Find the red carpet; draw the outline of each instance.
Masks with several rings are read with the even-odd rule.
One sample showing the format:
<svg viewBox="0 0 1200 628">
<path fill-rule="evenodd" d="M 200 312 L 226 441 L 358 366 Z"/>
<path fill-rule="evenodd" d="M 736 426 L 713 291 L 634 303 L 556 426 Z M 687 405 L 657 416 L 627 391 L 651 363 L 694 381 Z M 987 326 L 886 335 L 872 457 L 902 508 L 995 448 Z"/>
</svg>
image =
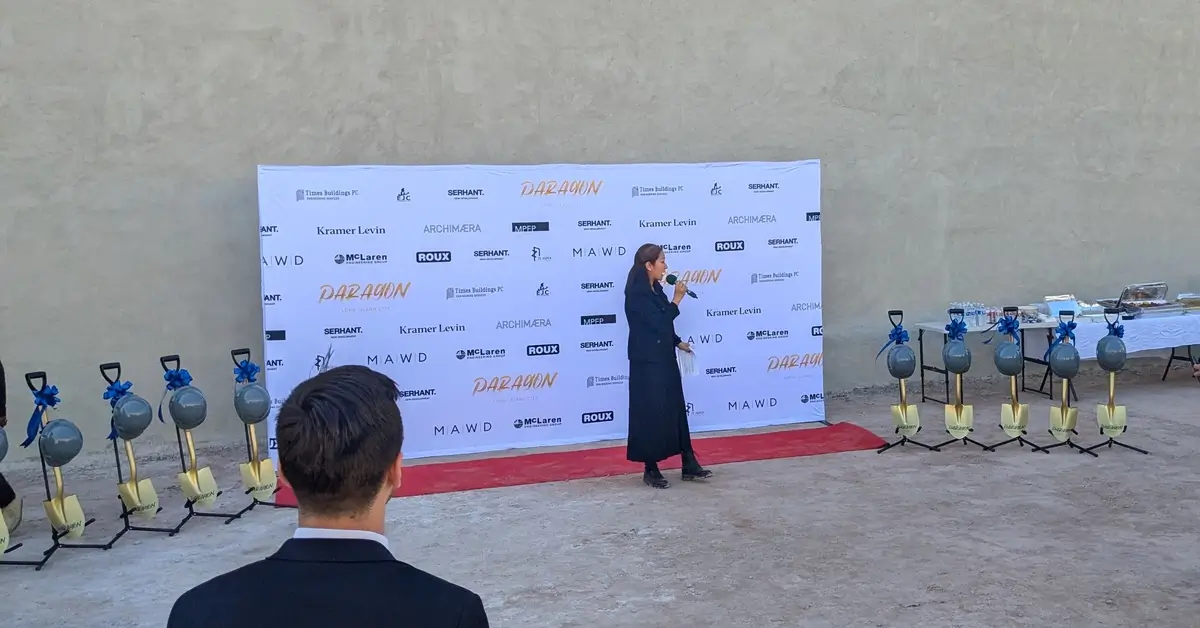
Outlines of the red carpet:
<svg viewBox="0 0 1200 628">
<path fill-rule="evenodd" d="M 625 448 L 621 446 L 487 458 L 456 462 L 420 464 L 405 468 L 402 487 L 395 494 L 399 497 L 514 486 L 559 481 L 640 473 L 640 465 L 625 460 Z M 881 438 L 861 427 L 848 423 L 839 423 L 828 427 L 804 428 L 773 432 L 695 439 L 695 449 L 704 466 L 759 460 L 775 459 L 874 449 L 886 443 Z M 294 496 L 285 485 L 275 497 L 280 504 L 294 505 Z M 678 469 L 681 461 L 676 456 L 660 465 L 663 469 Z"/>
</svg>

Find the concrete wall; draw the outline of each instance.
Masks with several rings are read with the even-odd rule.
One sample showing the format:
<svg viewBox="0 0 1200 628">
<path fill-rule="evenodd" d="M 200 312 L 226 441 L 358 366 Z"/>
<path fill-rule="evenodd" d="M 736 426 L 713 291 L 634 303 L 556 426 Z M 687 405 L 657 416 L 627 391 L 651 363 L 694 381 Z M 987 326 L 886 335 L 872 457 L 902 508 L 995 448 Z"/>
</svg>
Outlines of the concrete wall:
<svg viewBox="0 0 1200 628">
<path fill-rule="evenodd" d="M 11 435 L 21 431 L 30 404 L 20 374 L 43 368 L 64 391 L 63 415 L 78 421 L 94 450 L 107 430 L 98 363 L 119 359 L 142 393 L 156 402 L 162 382 L 157 356 L 176 352 L 219 405 L 197 437 L 229 440 L 240 429 L 221 392 L 231 379 L 228 349 L 248 345 L 261 355 L 255 165 L 260 164 L 633 162 L 821 159 L 824 163 L 824 244 L 827 389 L 883 382 L 887 373 L 871 361 L 887 330 L 885 309 L 905 308 L 913 321 L 939 316 L 951 299 L 1024 304 L 1065 290 L 1089 297 L 1113 295 L 1125 282 L 1164 279 L 1176 290 L 1200 290 L 1190 233 L 1197 233 L 1200 148 L 1200 5 L 1192 0 L 1007 0 L 841 0 L 834 2 L 595 1 L 341 0 L 111 0 L 105 3 L 0 0 L 0 355 L 9 371 Z M 149 435 L 166 439 L 171 430 L 156 424 Z"/>
</svg>

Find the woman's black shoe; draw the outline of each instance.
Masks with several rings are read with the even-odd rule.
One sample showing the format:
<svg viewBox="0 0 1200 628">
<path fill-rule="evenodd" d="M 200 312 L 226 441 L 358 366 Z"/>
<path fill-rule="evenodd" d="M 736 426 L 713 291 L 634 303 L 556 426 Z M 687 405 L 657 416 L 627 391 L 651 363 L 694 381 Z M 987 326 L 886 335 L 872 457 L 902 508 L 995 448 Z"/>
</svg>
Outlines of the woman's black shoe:
<svg viewBox="0 0 1200 628">
<path fill-rule="evenodd" d="M 671 485 L 661 473 L 657 472 L 646 471 L 643 475 L 643 482 L 648 486 L 658 489 L 666 489 Z"/>
<path fill-rule="evenodd" d="M 712 472 L 697 466 L 695 469 L 684 470 L 681 475 L 681 480 L 688 481 L 702 480 L 710 478 L 714 475 Z"/>
</svg>

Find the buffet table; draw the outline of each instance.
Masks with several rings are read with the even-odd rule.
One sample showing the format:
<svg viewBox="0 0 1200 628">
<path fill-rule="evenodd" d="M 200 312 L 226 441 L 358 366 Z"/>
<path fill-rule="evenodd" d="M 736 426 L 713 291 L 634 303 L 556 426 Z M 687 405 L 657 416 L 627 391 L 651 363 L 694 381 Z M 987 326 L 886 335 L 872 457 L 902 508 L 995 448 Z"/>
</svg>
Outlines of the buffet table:
<svg viewBox="0 0 1200 628">
<path fill-rule="evenodd" d="M 1185 313 L 1167 316 L 1148 316 L 1120 322 L 1124 327 L 1123 339 L 1130 355 L 1146 351 L 1172 349 L 1163 380 L 1175 360 L 1191 362 L 1191 345 L 1200 345 L 1200 313 Z M 1035 323 L 1020 323 L 1021 344 L 1026 363 L 1045 367 L 1039 388 L 1033 389 L 1026 386 L 1024 370 L 1021 376 L 1021 390 L 1052 396 L 1047 390 L 1047 383 L 1052 384 L 1052 377 L 1048 366 L 1042 357 L 1052 340 L 1059 321 L 1054 320 Z M 949 404 L 950 379 L 946 369 L 926 364 L 923 339 L 926 332 L 942 335 L 942 346 L 946 341 L 945 322 L 917 323 L 921 380 L 922 401 L 931 400 Z M 1096 343 L 1109 332 L 1103 317 L 1076 317 L 1075 344 L 1082 360 L 1095 359 Z M 926 396 L 925 375 L 927 371 L 943 375 L 947 401 Z M 989 326 L 968 326 L 967 334 L 984 332 Z M 1009 341 L 997 333 L 992 343 Z M 1039 329 L 1042 333 L 1025 333 Z"/>
</svg>

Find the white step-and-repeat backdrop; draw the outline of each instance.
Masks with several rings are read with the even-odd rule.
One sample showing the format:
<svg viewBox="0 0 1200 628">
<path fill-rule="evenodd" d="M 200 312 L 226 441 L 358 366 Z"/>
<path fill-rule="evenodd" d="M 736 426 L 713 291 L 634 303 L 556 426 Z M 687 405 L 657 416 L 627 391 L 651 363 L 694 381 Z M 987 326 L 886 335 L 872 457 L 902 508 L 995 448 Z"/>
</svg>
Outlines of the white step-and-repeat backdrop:
<svg viewBox="0 0 1200 628">
<path fill-rule="evenodd" d="M 389 375 L 399 384 L 406 431 L 405 454 L 409 458 L 624 438 L 628 422 L 626 331 L 622 289 L 635 250 L 646 241 L 664 246 L 669 269 L 685 278 L 700 298 L 684 300 L 675 330 L 695 347 L 698 371 L 684 381 L 692 430 L 703 431 L 823 420 L 820 201 L 819 161 L 784 163 L 661 164 L 643 165 L 259 167 L 259 194 L 266 384 L 278 406 L 296 384 L 328 367 L 361 363 Z M 274 451 L 274 410 L 268 424 Z"/>
</svg>

